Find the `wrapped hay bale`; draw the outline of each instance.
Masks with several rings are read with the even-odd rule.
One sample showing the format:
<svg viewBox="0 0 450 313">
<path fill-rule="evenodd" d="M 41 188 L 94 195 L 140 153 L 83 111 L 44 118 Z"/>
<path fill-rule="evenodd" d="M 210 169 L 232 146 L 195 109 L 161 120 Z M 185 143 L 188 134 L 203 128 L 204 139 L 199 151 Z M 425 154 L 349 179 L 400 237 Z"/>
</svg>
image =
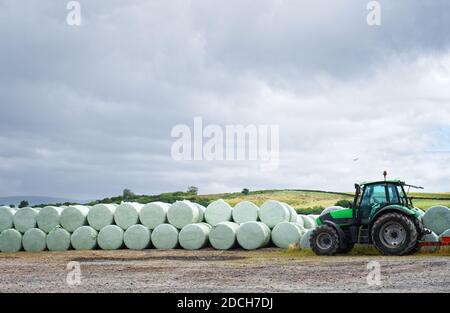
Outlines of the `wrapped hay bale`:
<svg viewBox="0 0 450 313">
<path fill-rule="evenodd" d="M 154 229 L 161 224 L 167 223 L 167 213 L 170 207 L 170 204 L 161 202 L 150 202 L 152 203 L 145 204 L 142 208 L 139 213 L 139 218 L 141 223 L 145 226 L 150 229 Z"/>
<path fill-rule="evenodd" d="M 205 221 L 211 225 L 213 226 L 221 222 L 230 221 L 232 220 L 232 207 L 226 202 L 222 199 L 221 199 L 214 201 L 207 206 L 205 213 Z"/>
<path fill-rule="evenodd" d="M 445 230 L 450 229 L 450 208 L 443 206 L 434 206 L 427 210 L 422 218 L 423 223 L 424 227 L 429 229 L 438 235 L 442 234 Z"/>
<path fill-rule="evenodd" d="M 186 200 L 182 201 L 177 201 L 171 205 L 167 212 L 167 218 L 168 222 L 177 228 L 180 229 L 189 224 L 198 223 L 200 219 L 200 212 L 199 214 L 200 209 L 193 203 L 189 201 Z"/>
<path fill-rule="evenodd" d="M 81 226 L 75 230 L 71 236 L 71 244 L 74 249 L 79 250 L 91 250 L 96 248 L 97 246 L 97 240 L 98 232 L 93 228 L 89 226 Z"/>
<path fill-rule="evenodd" d="M 27 208 L 22 208 L 17 210 L 14 215 L 13 219 L 14 223 L 14 228 L 18 230 L 19 232 L 24 233 L 28 230 L 34 228 L 36 228 L 37 225 L 36 218 L 38 214 L 38 210 L 34 209 L 35 208 L 25 207 Z"/>
<path fill-rule="evenodd" d="M 343 207 L 339 206 L 330 206 L 332 207 L 328 207 L 324 209 L 320 215 L 324 215 L 334 211 L 343 209 Z"/>
<path fill-rule="evenodd" d="M 303 234 L 300 240 L 299 246 L 300 244 L 300 249 L 307 250 L 307 249 L 311 249 L 310 243 L 310 239 L 314 230 L 315 229 L 310 229 L 306 231 L 307 232 Z"/>
<path fill-rule="evenodd" d="M 302 221 L 303 219 L 304 228 L 307 229 L 312 229 L 316 227 L 317 225 L 313 217 L 312 217 L 308 215 L 301 215 Z"/>
<path fill-rule="evenodd" d="M 302 236 L 303 232 L 301 227 L 295 223 L 289 222 L 281 222 L 274 227 L 271 234 L 272 241 L 277 247 L 282 248 L 287 248 L 293 244 L 298 244 Z"/>
<path fill-rule="evenodd" d="M 0 233 L 4 230 L 9 229 L 14 227 L 14 218 L 15 210 L 9 207 L 5 206 L 0 206 Z"/>
<path fill-rule="evenodd" d="M 74 206 L 69 206 L 62 211 L 60 218 L 60 225 L 69 232 L 73 232 L 77 229 L 87 224 L 87 215 L 89 210 L 87 207 L 80 205 L 72 205 Z"/>
<path fill-rule="evenodd" d="M 251 221 L 258 221 L 259 215 L 259 207 L 257 206 L 253 203 L 249 201 L 243 201 L 235 205 L 232 211 L 232 215 L 234 222 L 238 223 L 239 224 Z"/>
<path fill-rule="evenodd" d="M 203 222 L 205 220 L 204 216 L 206 209 L 204 206 L 197 203 L 193 203 L 198 207 L 199 211 L 199 217 L 198 221 L 201 222 Z"/>
<path fill-rule="evenodd" d="M 235 223 L 231 222 L 220 222 L 212 227 L 209 236 L 209 240 L 211 244 L 215 249 L 222 250 L 227 250 L 235 247 L 237 242 L 236 238 L 237 230 L 239 229 L 239 225 Z"/>
<path fill-rule="evenodd" d="M 167 224 L 161 224 L 156 227 L 151 234 L 151 241 L 154 247 L 158 249 L 173 249 L 177 247 L 178 243 L 178 230 L 173 225 Z"/>
<path fill-rule="evenodd" d="M 71 236 L 69 232 L 63 228 L 59 226 L 57 226 L 47 234 L 47 247 L 49 251 L 66 251 L 70 249 L 71 243 Z"/>
<path fill-rule="evenodd" d="M 242 224 L 241 224 L 238 230 L 236 235 L 238 243 L 243 248 L 247 250 L 252 250 L 261 248 L 265 246 L 269 243 L 270 239 L 270 228 L 265 224 L 261 222 L 247 222 Z"/>
<path fill-rule="evenodd" d="M 63 209 L 53 206 L 47 206 L 40 210 L 36 218 L 37 224 L 39 228 L 40 229 L 46 233 L 48 233 L 53 229 L 59 225 L 60 225 L 60 217 Z"/>
<path fill-rule="evenodd" d="M 142 250 L 148 248 L 150 245 L 151 231 L 145 225 L 137 224 L 130 227 L 125 231 L 124 236 L 124 243 L 128 249 L 137 250 Z"/>
<path fill-rule="evenodd" d="M 450 237 L 450 229 L 447 229 L 447 230 L 443 232 L 440 236 L 440 237 L 444 237 L 445 236 L 446 237 Z"/>
<path fill-rule="evenodd" d="M 18 230 L 14 229 L 5 229 L 7 230 L 3 230 L 0 234 L 0 251 L 3 252 L 17 252 L 21 250 L 22 248 L 22 235 Z"/>
<path fill-rule="evenodd" d="M 27 230 L 23 236 L 22 241 L 23 247 L 25 251 L 34 252 L 44 251 L 46 248 L 46 238 L 47 236 L 45 232 L 40 229 L 36 228 L 32 228 L 32 229 Z"/>
<path fill-rule="evenodd" d="M 297 214 L 297 213 L 293 207 L 286 203 L 282 202 L 283 205 L 288 208 L 288 209 L 290 213 L 290 220 L 288 221 L 293 222 L 297 222 L 298 215 Z"/>
<path fill-rule="evenodd" d="M 209 240 L 209 235 L 211 227 L 207 226 L 207 224 L 203 223 L 197 223 L 193 224 L 188 224 L 182 228 L 179 234 L 179 242 L 181 246 L 185 249 L 190 250 L 196 250 L 200 249 L 204 247 L 208 244 Z"/>
<path fill-rule="evenodd" d="M 134 225 L 139 223 L 139 214 L 143 206 L 142 204 L 138 203 L 121 203 L 116 209 L 114 215 L 114 220 L 116 224 L 124 230 L 125 230 Z"/>
<path fill-rule="evenodd" d="M 278 201 L 273 200 L 269 200 L 264 202 L 259 211 L 259 216 L 260 220 L 270 228 L 274 228 L 276 224 L 283 222 L 289 222 L 291 219 L 291 213 L 288 207 L 287 207 Z"/>
<path fill-rule="evenodd" d="M 430 234 L 426 234 L 421 241 L 427 242 L 431 242 L 436 243 L 440 241 L 440 239 L 438 235 L 433 232 Z M 440 250 L 440 247 L 438 246 L 424 246 L 420 248 L 422 250 L 420 251 L 430 252 L 432 253 Z"/>
<path fill-rule="evenodd" d="M 298 214 L 297 217 L 297 219 L 295 223 L 301 227 L 302 229 L 306 229 L 305 228 L 304 224 L 303 219 L 301 216 L 301 215 Z"/>
<path fill-rule="evenodd" d="M 110 204 L 95 204 L 89 211 L 87 216 L 87 220 L 88 224 L 96 230 L 100 231 L 103 227 L 114 224 L 114 214 L 117 206 Z"/>
<path fill-rule="evenodd" d="M 120 249 L 123 245 L 124 230 L 120 227 L 116 225 L 108 225 L 103 227 L 98 234 L 97 238 L 97 242 L 100 248 L 104 250 L 115 250 Z"/>
</svg>

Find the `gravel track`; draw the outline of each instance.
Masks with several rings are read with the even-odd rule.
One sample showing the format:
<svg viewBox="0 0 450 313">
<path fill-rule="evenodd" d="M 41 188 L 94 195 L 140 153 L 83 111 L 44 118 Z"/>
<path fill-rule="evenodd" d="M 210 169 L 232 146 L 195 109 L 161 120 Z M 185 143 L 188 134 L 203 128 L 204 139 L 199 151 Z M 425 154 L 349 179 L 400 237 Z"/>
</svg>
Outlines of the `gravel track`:
<svg viewBox="0 0 450 313">
<path fill-rule="evenodd" d="M 295 253 L 287 253 L 279 249 L 268 248 L 255 251 L 220 251 L 209 249 L 197 251 L 175 250 L 156 250 L 134 251 L 129 250 L 111 251 L 78 251 L 30 253 L 24 252 L 10 254 L 0 253 L 0 292 L 226 292 L 401 292 L 448 292 L 450 288 L 450 257 L 425 255 L 397 257 L 377 256 L 348 256 L 320 257 Z M 377 261 L 381 266 L 381 286 L 372 286 L 367 283 L 367 264 L 372 261 Z M 80 262 L 81 274 L 81 284 L 76 286 L 67 285 L 66 279 L 69 272 L 66 265 L 71 261 Z"/>
</svg>

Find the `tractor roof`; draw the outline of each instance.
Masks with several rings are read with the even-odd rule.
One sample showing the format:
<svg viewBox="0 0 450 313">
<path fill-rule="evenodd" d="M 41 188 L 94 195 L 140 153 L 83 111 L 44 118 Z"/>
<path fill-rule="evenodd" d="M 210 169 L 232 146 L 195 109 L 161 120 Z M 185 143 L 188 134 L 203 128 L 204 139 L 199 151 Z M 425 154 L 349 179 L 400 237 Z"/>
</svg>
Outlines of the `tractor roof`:
<svg viewBox="0 0 450 313">
<path fill-rule="evenodd" d="M 376 181 L 364 182 L 360 183 L 361 186 L 366 185 L 378 184 L 383 183 L 387 183 L 398 184 L 405 185 L 405 182 L 402 181 L 397 179 L 398 180 L 384 180 Z"/>
</svg>

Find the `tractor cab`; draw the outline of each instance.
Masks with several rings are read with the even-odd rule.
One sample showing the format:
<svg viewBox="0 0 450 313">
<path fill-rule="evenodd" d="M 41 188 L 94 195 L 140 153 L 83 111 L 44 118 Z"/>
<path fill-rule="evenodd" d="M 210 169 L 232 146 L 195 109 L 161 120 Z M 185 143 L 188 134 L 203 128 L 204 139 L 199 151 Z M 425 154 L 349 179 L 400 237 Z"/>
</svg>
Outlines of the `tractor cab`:
<svg viewBox="0 0 450 313">
<path fill-rule="evenodd" d="M 414 210 L 412 201 L 408 198 L 403 186 L 410 186 L 399 180 L 392 180 L 388 181 L 383 181 L 367 182 L 355 185 L 355 190 L 356 188 L 353 210 L 353 216 L 356 224 L 363 225 L 368 225 L 376 214 L 382 210 L 393 206 L 397 209 L 401 207 L 407 210 Z"/>
</svg>

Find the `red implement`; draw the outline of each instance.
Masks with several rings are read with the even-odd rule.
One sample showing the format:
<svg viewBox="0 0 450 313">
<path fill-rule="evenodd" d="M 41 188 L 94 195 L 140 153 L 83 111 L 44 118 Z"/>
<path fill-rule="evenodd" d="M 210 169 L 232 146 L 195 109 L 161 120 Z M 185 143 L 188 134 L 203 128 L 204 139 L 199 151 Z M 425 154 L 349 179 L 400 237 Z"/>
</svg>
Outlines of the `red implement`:
<svg viewBox="0 0 450 313">
<path fill-rule="evenodd" d="M 418 246 L 445 246 L 450 245 L 450 236 L 444 236 L 443 238 L 442 236 L 439 242 L 419 242 Z"/>
</svg>

